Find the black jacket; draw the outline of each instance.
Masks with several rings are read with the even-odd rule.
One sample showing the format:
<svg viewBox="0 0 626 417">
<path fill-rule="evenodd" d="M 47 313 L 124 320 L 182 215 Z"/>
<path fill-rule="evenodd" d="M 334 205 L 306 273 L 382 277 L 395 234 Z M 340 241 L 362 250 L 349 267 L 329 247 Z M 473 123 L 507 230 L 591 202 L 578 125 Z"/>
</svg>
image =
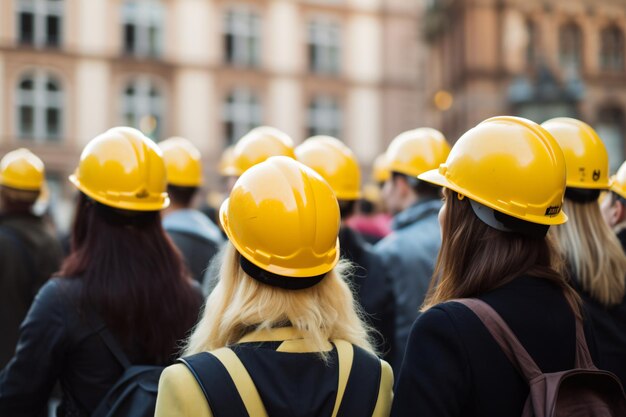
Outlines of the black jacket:
<svg viewBox="0 0 626 417">
<path fill-rule="evenodd" d="M 26 315 L 35 295 L 39 289 L 59 267 L 63 256 L 61 247 L 54 234 L 42 218 L 28 214 L 0 216 L 0 370 L 6 365 L 14 353 L 17 342 L 19 326 Z"/>
<path fill-rule="evenodd" d="M 383 354 L 383 358 L 388 361 L 393 357 L 392 346 L 395 336 L 395 304 L 390 279 L 379 256 L 371 249 L 371 245 L 367 243 L 361 235 L 348 227 L 342 226 L 339 233 L 339 237 L 342 257 L 352 262 L 355 268 L 349 277 L 356 292 L 356 296 L 367 315 L 369 323 L 378 333 L 375 337 L 378 347 Z"/>
<path fill-rule="evenodd" d="M 54 278 L 48 281 L 41 289 L 20 329 L 20 338 L 16 355 L 0 374 L 0 416 L 36 416 L 46 405 L 53 386 L 59 380 L 63 393 L 63 399 L 58 413 L 59 417 L 89 415 L 123 372 L 122 367 L 107 348 L 98 334 L 92 319 L 86 319 L 89 314 L 79 309 L 79 297 L 83 282 L 79 279 Z M 125 351 L 133 364 L 164 365 L 151 363 L 140 352 Z"/>
<path fill-rule="evenodd" d="M 413 325 L 395 394 L 392 416 L 449 417 L 457 416 L 472 417 L 520 416 L 529 391 L 527 383 L 523 380 L 477 317 L 466 307 L 458 303 L 451 302 L 438 305 L 421 314 Z M 575 322 L 574 315 L 560 289 L 547 281 L 536 278 L 522 277 L 481 297 L 501 315 L 543 372 L 554 372 L 573 368 L 575 360 Z M 586 332 L 588 344 L 593 358 L 598 359 L 591 329 L 587 327 Z"/>
<path fill-rule="evenodd" d="M 617 235 L 618 239 L 620 242 L 625 252 L 626 250 L 626 228 L 624 228 L 618 232 Z"/>
</svg>

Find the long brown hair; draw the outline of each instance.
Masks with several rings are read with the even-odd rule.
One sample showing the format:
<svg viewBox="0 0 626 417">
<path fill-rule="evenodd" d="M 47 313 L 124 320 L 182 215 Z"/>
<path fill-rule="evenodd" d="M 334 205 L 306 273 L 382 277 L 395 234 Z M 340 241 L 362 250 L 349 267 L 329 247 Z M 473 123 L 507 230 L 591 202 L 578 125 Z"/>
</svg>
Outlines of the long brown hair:
<svg viewBox="0 0 626 417">
<path fill-rule="evenodd" d="M 626 291 L 626 256 L 616 235 L 604 221 L 597 201 L 581 203 L 570 200 L 566 198 L 563 207 L 569 217 L 568 222 L 552 231 L 557 239 L 561 251 L 566 260 L 572 274 L 577 283 L 596 300 L 606 306 L 618 305 L 622 300 Z"/>
<path fill-rule="evenodd" d="M 567 283 L 563 271 L 563 262 L 549 237 L 534 238 L 517 233 L 499 231 L 487 225 L 477 218 L 473 212 L 468 199 L 447 190 L 443 190 L 446 197 L 442 222 L 442 243 L 429 293 L 422 310 L 425 310 L 439 303 L 458 298 L 476 297 L 502 286 L 523 275 L 545 279 L 561 287 L 576 315 L 580 316 L 580 299 L 576 293 Z"/>
<path fill-rule="evenodd" d="M 194 292 L 192 285 L 179 254 L 163 230 L 159 212 L 133 212 L 113 209 L 95 202 L 81 193 L 77 202 L 77 209 L 72 232 L 72 244 L 71 253 L 62 265 L 60 275 L 69 279 L 81 279 L 83 283 L 80 304 L 83 309 L 95 309 L 121 344 L 153 364 L 168 364 L 177 352 L 178 342 L 183 339 L 197 320 L 201 301 L 200 296 Z"/>
</svg>

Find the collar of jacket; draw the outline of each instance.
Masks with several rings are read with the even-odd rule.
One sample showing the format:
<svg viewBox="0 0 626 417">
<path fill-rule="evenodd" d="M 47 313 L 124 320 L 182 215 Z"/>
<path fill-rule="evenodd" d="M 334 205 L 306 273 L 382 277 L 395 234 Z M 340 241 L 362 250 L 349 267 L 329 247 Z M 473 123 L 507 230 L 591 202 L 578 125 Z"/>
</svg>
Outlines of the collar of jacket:
<svg viewBox="0 0 626 417">
<path fill-rule="evenodd" d="M 306 353 L 317 352 L 320 350 L 315 348 L 311 339 L 304 336 L 301 331 L 293 327 L 278 327 L 280 328 L 260 329 L 249 333 L 239 340 L 236 344 L 245 343 L 252 343 L 273 342 L 282 341 L 283 343 L 276 350 L 281 352 L 300 353 Z M 328 341 L 324 347 L 323 351 L 328 351 L 332 349 L 332 344 Z"/>
<path fill-rule="evenodd" d="M 424 218 L 433 214 L 437 214 L 441 208 L 443 203 L 442 203 L 441 199 L 435 198 L 429 198 L 431 199 L 420 200 L 395 216 L 392 221 L 392 230 L 398 230 L 408 226 Z"/>
</svg>

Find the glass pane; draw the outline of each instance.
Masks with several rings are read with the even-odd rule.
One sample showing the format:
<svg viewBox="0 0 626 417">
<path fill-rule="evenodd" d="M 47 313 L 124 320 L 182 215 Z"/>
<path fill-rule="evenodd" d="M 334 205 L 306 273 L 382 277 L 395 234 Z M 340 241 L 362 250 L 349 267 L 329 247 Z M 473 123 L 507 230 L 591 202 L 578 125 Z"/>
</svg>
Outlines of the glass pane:
<svg viewBox="0 0 626 417">
<path fill-rule="evenodd" d="M 51 80 L 48 80 L 46 84 L 46 90 L 50 92 L 54 92 L 59 91 L 58 85 L 55 81 Z"/>
<path fill-rule="evenodd" d="M 60 137 L 61 123 L 61 113 L 60 109 L 56 108 L 46 108 L 46 129 L 45 134 L 46 138 L 53 139 L 57 139 Z"/>
<path fill-rule="evenodd" d="M 150 26 L 148 29 L 148 41 L 149 43 L 148 48 L 149 48 L 148 52 L 150 56 L 160 56 L 160 39 L 159 32 L 158 28 L 154 26 Z"/>
<path fill-rule="evenodd" d="M 134 96 L 135 92 L 134 84 L 133 86 L 132 84 L 128 86 L 125 91 L 125 95 L 130 96 Z"/>
<path fill-rule="evenodd" d="M 20 83 L 20 89 L 29 91 L 33 90 L 33 88 L 34 84 L 33 79 L 29 78 L 24 80 Z"/>
<path fill-rule="evenodd" d="M 59 46 L 61 37 L 61 24 L 60 17 L 56 16 L 46 16 L 46 37 L 45 44 L 48 46 Z"/>
<path fill-rule="evenodd" d="M 21 137 L 32 137 L 34 132 L 34 108 L 31 106 L 21 106 L 19 109 L 19 133 Z"/>
<path fill-rule="evenodd" d="M 34 17 L 33 13 L 29 12 L 22 12 L 19 16 L 19 42 L 22 44 L 33 44 L 34 40 Z"/>
<path fill-rule="evenodd" d="M 124 24 L 124 52 L 131 54 L 135 52 L 136 48 L 136 29 L 134 25 L 130 24 Z"/>
<path fill-rule="evenodd" d="M 234 47 L 234 38 L 232 34 L 228 33 L 229 34 L 225 34 L 224 38 L 225 46 L 224 44 L 225 50 L 225 59 L 227 63 L 234 63 L 234 58 L 235 54 Z"/>
</svg>

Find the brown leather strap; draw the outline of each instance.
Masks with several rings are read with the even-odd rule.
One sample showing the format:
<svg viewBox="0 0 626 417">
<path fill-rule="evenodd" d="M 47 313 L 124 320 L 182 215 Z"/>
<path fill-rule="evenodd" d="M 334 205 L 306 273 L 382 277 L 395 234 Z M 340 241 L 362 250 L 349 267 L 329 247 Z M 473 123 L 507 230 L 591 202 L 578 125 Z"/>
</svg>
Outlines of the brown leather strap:
<svg viewBox="0 0 626 417">
<path fill-rule="evenodd" d="M 588 347 L 586 340 L 582 320 L 576 316 L 576 368 L 589 369 L 597 369 L 592 360 Z"/>
<path fill-rule="evenodd" d="M 451 301 L 460 303 L 471 309 L 481 321 L 512 364 L 527 381 L 528 383 L 535 378 L 542 374 L 540 369 L 506 323 L 496 311 L 486 303 L 477 299 L 456 299 Z"/>
</svg>

